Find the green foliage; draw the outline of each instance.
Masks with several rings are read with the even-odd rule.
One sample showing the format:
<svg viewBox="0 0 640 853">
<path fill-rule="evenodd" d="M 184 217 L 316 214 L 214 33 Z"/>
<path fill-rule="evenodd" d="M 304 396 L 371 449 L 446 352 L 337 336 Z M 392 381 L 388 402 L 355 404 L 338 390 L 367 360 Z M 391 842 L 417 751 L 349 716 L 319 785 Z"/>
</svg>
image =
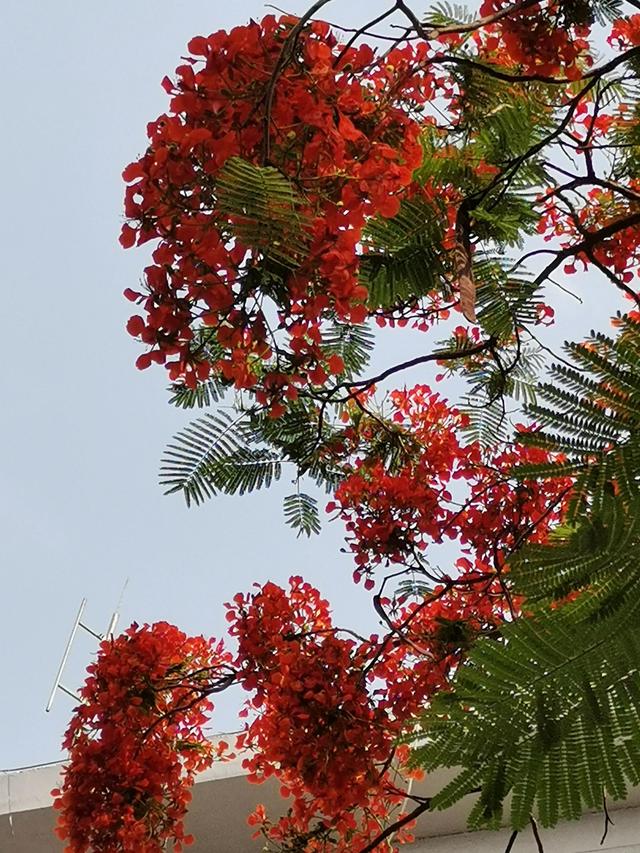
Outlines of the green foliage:
<svg viewBox="0 0 640 853">
<path fill-rule="evenodd" d="M 640 99 L 638 95 L 636 78 L 636 89 L 634 93 L 632 114 L 626 121 L 613 131 L 613 138 L 620 148 L 615 151 L 615 166 L 614 177 L 619 180 L 629 177 L 634 179 L 640 177 Z"/>
<path fill-rule="evenodd" d="M 319 413 L 313 405 L 303 400 L 298 400 L 291 404 L 283 415 L 275 420 L 262 413 L 252 419 L 253 440 L 262 441 L 275 449 L 282 458 L 295 466 L 298 479 L 307 476 L 318 486 L 328 492 L 334 489 L 342 477 L 342 471 L 337 465 L 332 447 L 340 432 L 331 421 L 326 412 L 322 413 L 322 422 L 319 424 Z"/>
<path fill-rule="evenodd" d="M 470 442 L 478 441 L 483 448 L 494 446 L 496 442 L 503 441 L 507 438 L 508 422 L 504 399 L 501 395 L 489 400 L 484 394 L 478 399 L 469 393 L 463 400 L 461 409 L 468 418 L 468 423 L 463 429 Z"/>
<path fill-rule="evenodd" d="M 640 543 L 640 493 L 628 505 L 610 495 L 605 498 L 601 510 L 590 515 L 575 526 L 569 526 L 556 532 L 553 546 L 531 545 L 513 559 L 511 566 L 513 579 L 519 592 L 525 595 L 530 603 L 561 599 L 575 591 L 581 591 L 576 600 L 564 606 L 565 611 L 584 619 L 595 620 L 605 618 L 640 598 L 640 566 L 637 559 L 637 550 Z"/>
<path fill-rule="evenodd" d="M 435 291 L 439 292 L 444 286 L 440 246 L 442 237 L 442 211 L 425 200 L 403 200 L 399 214 L 392 219 L 377 217 L 368 224 L 364 237 L 367 252 L 360 257 L 360 281 L 369 291 L 368 303 L 370 308 L 391 308 L 414 303 L 419 298 Z"/>
<path fill-rule="evenodd" d="M 468 417 L 468 423 L 464 430 L 469 440 L 479 442 L 485 448 L 507 439 L 510 423 L 508 405 L 509 397 L 515 401 L 532 403 L 536 401 L 537 385 L 537 377 L 543 363 L 541 351 L 527 344 L 521 344 L 518 339 L 517 344 L 503 351 L 497 360 L 470 365 L 466 370 L 467 378 L 471 386 L 469 393 L 463 398 L 461 409 Z"/>
<path fill-rule="evenodd" d="M 285 520 L 288 525 L 298 532 L 298 536 L 304 535 L 309 536 L 320 532 L 321 526 L 319 516 L 317 500 L 306 494 L 297 492 L 293 494 L 285 497 L 283 506 L 284 510 Z"/>
<path fill-rule="evenodd" d="M 284 464 L 295 469 L 297 480 L 306 476 L 316 485 L 329 491 L 335 487 L 341 475 L 334 456 L 326 451 L 336 432 L 330 423 L 323 423 L 322 437 L 319 433 L 317 412 L 308 404 L 296 401 L 279 419 L 272 419 L 265 412 L 241 411 L 234 420 L 225 410 L 205 414 L 180 430 L 166 449 L 161 462 L 160 481 L 166 493 L 182 493 L 188 505 L 198 505 L 218 494 L 242 494 L 269 487 L 281 477 Z M 299 492 L 284 499 L 285 522 L 302 534 L 309 535 L 319 532 L 321 525 L 317 503 L 314 498 Z M 369 337 L 366 329 L 343 326 L 335 331 L 339 345 L 354 359 L 361 357 Z"/>
<path fill-rule="evenodd" d="M 444 2 L 435 3 L 429 10 L 424 22 L 426 27 L 439 25 L 466 24 L 471 22 L 476 16 L 465 6 L 451 3 L 443 1 Z"/>
<path fill-rule="evenodd" d="M 478 322 L 487 334 L 501 340 L 510 339 L 517 330 L 535 323 L 539 315 L 538 311 L 542 302 L 540 286 L 536 285 L 524 275 L 514 275 L 509 269 L 507 260 L 480 253 L 472 266 L 477 288 L 477 302 Z"/>
<path fill-rule="evenodd" d="M 595 19 L 601 26 L 613 21 L 622 16 L 621 8 L 622 4 L 621 0 L 591 0 L 591 5 Z"/>
<path fill-rule="evenodd" d="M 487 201 L 475 208 L 473 212 L 473 233 L 479 240 L 495 242 L 501 249 L 514 246 L 522 247 L 526 235 L 531 234 L 537 221 L 537 216 L 528 197 L 514 193 L 505 193 L 500 195 L 500 199 L 494 199 L 491 193 Z"/>
<path fill-rule="evenodd" d="M 385 423 L 386 428 L 375 432 L 369 442 L 368 451 L 364 458 L 381 461 L 384 465 L 386 470 L 391 474 L 396 474 L 410 461 L 417 448 L 415 440 L 411 434 L 405 430 L 389 423 Z"/>
<path fill-rule="evenodd" d="M 616 340 L 594 332 L 585 343 L 567 344 L 566 349 L 576 364 L 575 368 L 556 364 L 551 371 L 554 381 L 539 386 L 540 402 L 528 406 L 527 410 L 535 421 L 548 429 L 522 436 L 527 443 L 565 454 L 567 460 L 562 470 L 578 477 L 570 517 L 575 520 L 586 507 L 600 508 L 614 481 L 621 499 L 629 502 L 637 494 L 640 477 L 640 324 L 626 317 L 619 318 L 620 332 Z M 542 476 L 558 476 L 558 465 L 548 466 L 522 466 L 517 473 L 523 477 Z"/>
<path fill-rule="evenodd" d="M 305 252 L 310 238 L 305 218 L 302 213 L 303 199 L 299 197 L 288 178 L 275 168 L 256 166 L 236 156 L 228 160 L 220 172 L 216 185 L 218 209 L 230 219 L 232 232 L 243 244 L 257 248 L 264 257 L 285 268 L 295 268 Z"/>
<path fill-rule="evenodd" d="M 375 342 L 374 335 L 370 328 L 364 325 L 355 326 L 335 321 L 324 333 L 322 346 L 327 355 L 337 354 L 343 359 L 345 366 L 345 374 L 349 376 L 356 376 L 368 365 Z"/>
<path fill-rule="evenodd" d="M 472 155 L 477 163 L 481 161 L 503 167 L 515 158 L 523 155 L 536 143 L 543 139 L 553 125 L 553 119 L 545 105 L 554 99 L 553 89 L 540 84 L 518 85 L 517 97 L 513 97 L 513 84 L 504 82 L 483 73 L 478 68 L 463 66 L 453 71 L 464 93 L 461 120 L 458 129 L 465 139 L 470 141 Z M 524 170 L 515 175 L 511 186 L 518 188 L 526 187 L 535 172 Z M 539 163 L 532 159 L 527 165 L 528 170 L 535 169 Z"/>
<path fill-rule="evenodd" d="M 247 420 L 244 414 L 234 419 L 223 410 L 213 414 L 207 413 L 180 431 L 166 450 L 161 465 L 160 482 L 166 489 L 166 493 L 182 492 L 187 504 L 198 504 L 220 492 L 230 494 L 243 493 L 268 486 L 281 475 L 281 461 L 273 451 L 265 448 L 253 448 L 247 445 Z"/>
<path fill-rule="evenodd" d="M 412 736 L 414 763 L 431 771 L 439 766 L 460 768 L 458 775 L 433 799 L 432 808 L 446 808 L 472 792 L 479 793 L 469 819 L 471 827 L 496 827 L 505 819 L 516 829 L 524 828 L 533 813 L 544 826 L 579 817 L 585 808 L 600 808 L 604 795 L 623 800 L 630 785 L 640 784 L 640 568 L 637 557 L 640 541 L 640 458 L 636 440 L 640 416 L 640 325 L 627 317 L 618 319 L 618 339 L 594 334 L 587 343 L 566 346 L 578 367 L 554 366 L 554 381 L 539 389 L 547 405 L 535 403 L 527 408 L 536 419 L 555 430 L 528 434 L 529 443 L 566 452 L 568 462 L 519 469 L 520 477 L 577 475 L 579 499 L 573 521 L 555 531 L 547 545 L 528 545 L 510 558 L 510 581 L 515 593 L 526 597 L 526 614 L 503 628 L 499 637 L 479 639 L 456 674 L 452 690 L 437 697 Z"/>
<path fill-rule="evenodd" d="M 197 408 L 208 408 L 213 404 L 219 402 L 227 389 L 218 379 L 214 378 L 200 383 L 194 388 L 189 388 L 183 384 L 175 383 L 171 385 L 169 389 L 172 395 L 169 400 L 169 403 L 178 407 L 186 409 Z"/>
<path fill-rule="evenodd" d="M 640 606 L 638 598 L 624 613 L 596 623 L 577 621 L 573 612 L 547 611 L 505 627 L 502 642 L 480 639 L 456 677 L 454 692 L 436 699 L 414 738 L 422 741 L 413 754 L 413 763 L 429 770 L 442 766 L 463 768 L 453 782 L 438 793 L 431 804 L 434 809 L 446 808 L 467 794 L 480 788 L 480 797 L 470 816 L 471 827 L 496 827 L 502 819 L 505 795 L 512 794 L 509 821 L 514 828 L 524 828 L 534 810 L 544 826 L 553 826 L 559 819 L 577 819 L 585 808 L 600 808 L 604 791 L 616 800 L 626 797 L 627 785 L 640 783 L 640 674 L 636 666 L 640 652 Z"/>
<path fill-rule="evenodd" d="M 178 407 L 186 409 L 199 408 L 207 408 L 223 399 L 229 387 L 230 383 L 219 376 L 214 375 L 207 380 L 201 382 L 193 389 L 181 383 L 173 383 L 168 389 L 171 395 L 169 403 Z M 225 356 L 225 351 L 218 342 L 216 330 L 208 327 L 201 327 L 196 330 L 190 343 L 190 350 L 193 356 L 214 363 Z"/>
</svg>

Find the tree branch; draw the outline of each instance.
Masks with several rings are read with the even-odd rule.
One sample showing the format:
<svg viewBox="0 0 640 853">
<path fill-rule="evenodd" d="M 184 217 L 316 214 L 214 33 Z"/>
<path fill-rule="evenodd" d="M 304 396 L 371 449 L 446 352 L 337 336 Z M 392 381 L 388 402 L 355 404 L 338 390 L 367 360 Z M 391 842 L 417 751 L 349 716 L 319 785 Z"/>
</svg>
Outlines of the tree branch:
<svg viewBox="0 0 640 853">
<path fill-rule="evenodd" d="M 600 841 L 600 846 L 603 845 L 607 837 L 610 824 L 611 826 L 615 825 L 609 814 L 607 804 L 606 793 L 603 792 L 603 811 L 605 820 L 604 825 L 604 829 L 602 837 Z"/>
<path fill-rule="evenodd" d="M 431 25 L 426 21 L 424 25 L 432 27 L 426 32 L 429 38 L 434 39 L 444 34 L 460 34 L 469 33 L 490 25 L 499 21 L 513 14 L 524 10 L 536 4 L 540 0 L 519 0 L 521 1 L 496 12 L 476 19 L 466 24 L 453 24 L 441 26 L 435 25 Z"/>
<path fill-rule="evenodd" d="M 535 841 L 537 847 L 538 853 L 544 853 L 544 849 L 536 821 L 532 815 L 530 815 L 530 823 Z"/>
<path fill-rule="evenodd" d="M 589 236 L 578 243 L 560 250 L 556 253 L 556 257 L 539 273 L 533 283 L 533 288 L 541 284 L 566 258 L 575 257 L 582 253 L 586 253 L 595 247 L 597 243 L 608 238 L 625 229 L 634 225 L 640 224 L 640 211 L 615 221 L 597 231 L 589 232 Z"/>
<path fill-rule="evenodd" d="M 491 349 L 496 343 L 495 338 L 490 338 L 476 345 L 463 350 L 454 351 L 450 350 L 438 351 L 423 355 L 394 366 L 370 378 L 358 381 L 349 381 L 340 383 L 330 390 L 326 400 L 336 403 L 348 401 L 354 397 L 357 391 L 353 391 L 343 398 L 334 399 L 335 393 L 342 388 L 349 389 L 365 389 L 384 380 L 392 375 L 415 366 L 433 361 L 451 361 L 461 359 L 481 353 Z"/>
<path fill-rule="evenodd" d="M 367 845 L 358 852 L 361 853 L 370 853 L 376 849 L 381 843 L 394 834 L 405 825 L 415 820 L 418 816 L 426 811 L 430 808 L 431 798 L 429 798 L 417 806 L 414 810 L 390 825 Z"/>
<path fill-rule="evenodd" d="M 511 853 L 516 840 L 519 834 L 519 830 L 514 830 L 510 837 L 506 848 L 504 853 Z"/>
<path fill-rule="evenodd" d="M 263 146 L 263 164 L 267 164 L 270 156 L 270 130 L 272 109 L 276 86 L 280 76 L 292 58 L 297 41 L 305 26 L 321 8 L 328 4 L 332 0 L 316 0 L 310 8 L 302 15 L 289 34 L 283 46 L 265 92 L 264 100 L 265 106 Z"/>
</svg>

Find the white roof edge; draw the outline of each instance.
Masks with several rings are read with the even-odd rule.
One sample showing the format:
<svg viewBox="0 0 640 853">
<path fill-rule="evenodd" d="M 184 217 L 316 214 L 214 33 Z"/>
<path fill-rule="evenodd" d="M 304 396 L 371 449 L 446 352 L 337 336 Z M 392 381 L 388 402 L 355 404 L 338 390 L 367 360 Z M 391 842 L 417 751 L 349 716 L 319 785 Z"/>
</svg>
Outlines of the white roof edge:
<svg viewBox="0 0 640 853">
<path fill-rule="evenodd" d="M 65 759 L 59 761 L 4 770 L 0 770 L 0 815 L 9 814 L 52 807 L 51 789 L 57 787 L 60 782 Z M 196 783 L 218 781 L 246 775 L 247 771 L 242 766 L 242 757 L 237 755 L 233 759 L 226 761 L 215 761 L 211 767 L 197 776 Z M 217 734 L 212 740 L 214 744 L 223 740 L 227 741 L 231 747 L 238 732 Z"/>
<path fill-rule="evenodd" d="M 52 808 L 51 789 L 59 787 L 64 760 L 46 764 L 0 771 L 0 816 L 9 815 Z M 465 833 L 469 803 L 467 798 L 446 811 L 430 813 L 428 824 L 418 826 L 415 834 L 419 838 Z M 207 770 L 197 775 L 196 784 L 229 781 L 246 775 L 241 754 L 228 761 L 217 761 Z M 419 784 L 421 793 L 427 796 L 434 793 L 450 780 L 455 771 L 450 769 L 431 774 Z M 640 787 L 632 788 L 626 801 L 610 802 L 609 811 L 632 809 L 640 807 Z M 232 785 L 218 790 L 223 799 L 229 795 L 234 802 L 239 790 Z M 232 747 L 235 733 L 219 734 L 212 738 L 213 744 L 225 739 Z"/>
</svg>

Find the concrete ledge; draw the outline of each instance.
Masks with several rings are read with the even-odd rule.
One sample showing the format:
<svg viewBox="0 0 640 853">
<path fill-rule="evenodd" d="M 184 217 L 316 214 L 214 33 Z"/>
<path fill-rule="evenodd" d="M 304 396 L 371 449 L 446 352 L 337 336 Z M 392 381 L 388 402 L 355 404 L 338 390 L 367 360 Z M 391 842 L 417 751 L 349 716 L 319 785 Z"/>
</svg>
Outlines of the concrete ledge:
<svg viewBox="0 0 640 853">
<path fill-rule="evenodd" d="M 261 841 L 251 841 L 252 829 L 245 823 L 248 816 L 260 802 L 275 816 L 286 811 L 287 801 L 280 798 L 278 785 L 271 781 L 258 786 L 247 783 L 240 757 L 228 763 L 217 763 L 198 778 L 187 822 L 188 829 L 198 839 L 192 849 L 198 853 L 259 853 Z M 59 783 L 62 763 L 52 764 L 0 772 L 0 853 L 60 853 L 62 845 L 52 832 L 56 820 L 49 791 Z M 604 826 L 603 815 L 585 815 L 581 821 L 563 824 L 551 831 L 541 830 L 545 853 L 594 853 L 599 850 L 640 853 L 640 789 L 634 789 L 626 802 L 610 804 L 609 809 L 615 824 L 611 827 L 604 845 L 599 845 Z M 473 800 L 470 796 L 447 811 L 421 815 L 416 830 L 417 843 L 409 848 L 417 853 L 501 853 L 507 847 L 510 831 L 469 833 L 465 831 L 467 816 Z M 452 775 L 451 771 L 433 775 L 415 787 L 415 793 L 428 796 L 443 786 Z M 539 853 L 529 831 L 519 835 L 512 853 Z M 233 734 L 219 737 L 232 743 Z"/>
</svg>

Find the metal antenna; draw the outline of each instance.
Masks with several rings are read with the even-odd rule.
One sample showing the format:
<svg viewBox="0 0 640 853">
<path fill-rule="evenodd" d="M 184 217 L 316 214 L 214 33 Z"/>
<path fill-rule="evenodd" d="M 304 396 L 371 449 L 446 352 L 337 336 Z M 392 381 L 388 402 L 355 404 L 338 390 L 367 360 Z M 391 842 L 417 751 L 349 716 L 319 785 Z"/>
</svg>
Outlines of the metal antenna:
<svg viewBox="0 0 640 853">
<path fill-rule="evenodd" d="M 62 691 L 77 701 L 81 701 L 79 697 L 60 682 L 78 629 L 82 629 L 100 642 L 107 638 L 112 637 L 119 617 L 118 611 L 115 611 L 111 616 L 107 630 L 105 634 L 101 634 L 96 632 L 82 622 L 83 613 L 87 603 L 87 599 L 83 597 L 65 648 L 62 657 L 56 676 L 54 684 L 45 709 L 46 713 L 50 711 L 58 690 Z"/>
</svg>

